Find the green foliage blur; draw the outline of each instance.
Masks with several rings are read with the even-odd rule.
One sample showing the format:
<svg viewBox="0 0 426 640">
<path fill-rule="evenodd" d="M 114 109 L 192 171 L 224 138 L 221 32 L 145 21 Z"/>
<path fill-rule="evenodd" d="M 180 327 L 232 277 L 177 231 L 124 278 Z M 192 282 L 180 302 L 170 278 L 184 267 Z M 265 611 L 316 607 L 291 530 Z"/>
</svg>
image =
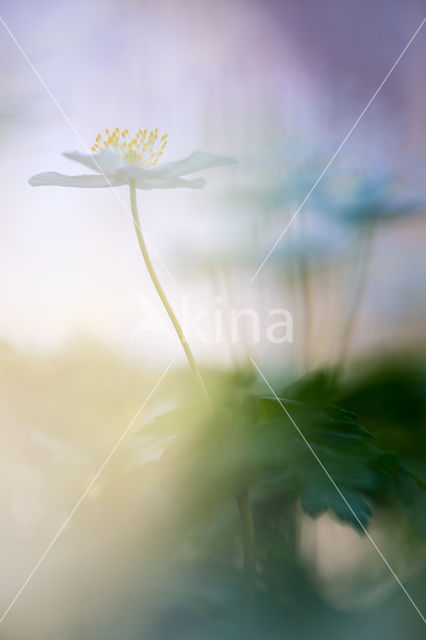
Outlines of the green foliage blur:
<svg viewBox="0 0 426 640">
<path fill-rule="evenodd" d="M 275 378 L 276 398 L 250 368 L 232 373 L 211 369 L 203 372 L 213 398 L 213 413 L 207 412 L 198 396 L 190 373 L 184 369 L 171 374 L 146 414 L 139 416 L 123 447 L 88 500 L 83 517 L 73 525 L 74 544 L 84 545 L 89 531 L 97 531 L 98 545 L 95 566 L 114 553 L 114 596 L 120 603 L 105 612 L 105 588 L 96 579 L 78 587 L 83 597 L 91 599 L 90 615 L 82 622 L 80 637 L 172 639 L 325 637 L 373 638 L 389 617 L 389 602 L 393 612 L 391 638 L 421 638 L 422 625 L 371 545 L 364 531 L 370 531 L 418 602 L 426 592 L 424 568 L 426 375 L 422 360 L 409 356 L 365 362 L 344 377 L 336 370 L 314 372 L 291 383 Z M 85 482 L 138 408 L 138 402 L 155 382 L 158 372 L 144 372 L 140 365 L 88 341 L 72 345 L 70 349 L 53 357 L 22 356 L 4 345 L 1 354 L 2 409 L 21 426 L 20 440 L 41 450 L 34 456 L 60 494 L 51 496 L 50 509 L 61 502 L 70 507 L 76 484 Z M 250 492 L 256 543 L 255 562 L 256 596 L 249 606 L 244 596 L 243 558 L 239 516 L 235 500 L 246 487 Z M 333 576 L 324 575 L 318 557 L 306 541 L 319 527 L 326 532 L 329 547 L 337 543 L 352 560 L 349 575 L 337 552 Z M 333 596 L 330 582 L 347 595 L 349 602 L 360 602 L 355 608 Z M 371 604 L 360 612 L 363 590 L 370 591 Z M 96 629 L 92 628 L 94 611 L 98 611 Z"/>
</svg>

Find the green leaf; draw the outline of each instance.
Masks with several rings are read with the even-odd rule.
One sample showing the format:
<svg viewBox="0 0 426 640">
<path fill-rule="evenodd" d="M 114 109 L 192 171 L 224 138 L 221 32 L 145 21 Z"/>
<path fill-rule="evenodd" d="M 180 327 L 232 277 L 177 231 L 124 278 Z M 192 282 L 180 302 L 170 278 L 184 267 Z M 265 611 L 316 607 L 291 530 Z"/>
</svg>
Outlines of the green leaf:
<svg viewBox="0 0 426 640">
<path fill-rule="evenodd" d="M 298 488 L 302 506 L 313 517 L 329 509 L 341 520 L 361 530 L 368 525 L 372 502 L 383 502 L 385 494 L 394 494 L 405 500 L 414 491 L 407 479 L 406 472 L 400 467 L 396 454 L 382 451 L 372 442 L 373 438 L 366 428 L 358 423 L 354 413 L 333 405 L 321 404 L 319 396 L 312 392 L 322 388 L 324 377 L 316 378 L 314 387 L 308 385 L 309 404 L 295 397 L 301 398 L 306 390 L 306 381 L 300 386 L 293 386 L 293 399 L 264 397 L 258 399 L 258 411 L 259 425 L 265 438 L 269 440 L 269 464 L 263 478 L 263 487 L 276 491 L 288 492 L 295 484 Z M 344 495 L 353 511 L 347 505 L 334 486 L 327 473 Z"/>
<path fill-rule="evenodd" d="M 353 526 L 360 531 L 364 532 L 368 525 L 369 519 L 372 513 L 365 497 L 359 492 L 346 489 L 340 494 L 332 484 L 319 483 L 315 485 L 312 484 L 304 488 L 301 494 L 301 503 L 304 510 L 310 515 L 315 517 L 328 510 L 330 510 L 341 520 Z"/>
</svg>

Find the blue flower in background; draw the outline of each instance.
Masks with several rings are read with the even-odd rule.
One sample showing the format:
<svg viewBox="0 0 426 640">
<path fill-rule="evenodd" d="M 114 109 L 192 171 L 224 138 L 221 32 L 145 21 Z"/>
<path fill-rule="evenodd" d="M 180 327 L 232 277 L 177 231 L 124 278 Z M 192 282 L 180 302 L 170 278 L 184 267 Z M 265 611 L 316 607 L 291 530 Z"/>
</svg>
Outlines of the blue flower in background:
<svg viewBox="0 0 426 640">
<path fill-rule="evenodd" d="M 407 196 L 398 179 L 390 173 L 380 173 L 373 176 L 364 176 L 351 180 L 352 183 L 349 188 L 345 189 L 343 194 L 331 194 L 322 204 L 322 208 L 332 215 L 336 220 L 353 225 L 364 226 L 393 220 L 411 215 L 422 213 L 426 210 L 426 198 Z"/>
</svg>

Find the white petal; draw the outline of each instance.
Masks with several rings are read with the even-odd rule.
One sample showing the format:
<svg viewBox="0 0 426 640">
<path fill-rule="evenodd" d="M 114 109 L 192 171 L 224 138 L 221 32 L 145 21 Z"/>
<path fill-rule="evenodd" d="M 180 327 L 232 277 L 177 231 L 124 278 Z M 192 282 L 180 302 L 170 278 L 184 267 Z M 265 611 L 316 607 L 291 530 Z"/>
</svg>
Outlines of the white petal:
<svg viewBox="0 0 426 640">
<path fill-rule="evenodd" d="M 151 179 L 155 177 L 152 169 L 148 169 L 136 164 L 125 164 L 116 171 L 116 175 L 121 178 L 126 180 L 133 179 L 137 180 L 146 178 L 147 179 Z"/>
<path fill-rule="evenodd" d="M 173 178 L 188 174 L 205 169 L 226 164 L 234 164 L 236 161 L 232 158 L 228 157 L 201 151 L 196 151 L 189 156 L 183 159 L 176 161 L 167 163 L 150 168 L 142 167 L 135 164 L 126 165 L 117 171 L 117 175 L 124 175 L 129 178 L 140 179 L 145 178 L 149 179 L 154 178 Z"/>
<path fill-rule="evenodd" d="M 206 182 L 204 178 L 187 179 L 179 178 L 159 178 L 151 179 L 141 178 L 136 181 L 136 187 L 145 190 L 155 189 L 188 188 L 193 188 L 197 189 L 205 187 Z"/>
<path fill-rule="evenodd" d="M 99 173 L 102 173 L 108 176 L 113 176 L 117 170 L 125 166 L 123 159 L 119 157 L 115 151 L 111 149 L 106 149 L 99 153 L 91 155 L 83 154 L 77 151 L 71 152 L 64 152 L 63 155 L 68 158 L 76 161 L 90 168 Z"/>
<path fill-rule="evenodd" d="M 208 152 L 200 151 L 195 151 L 190 155 L 183 159 L 161 165 L 152 169 L 152 171 L 158 171 L 161 175 L 169 177 L 175 177 L 190 174 L 205 169 L 228 164 L 235 164 L 236 160 L 232 158 Z"/>
<path fill-rule="evenodd" d="M 125 183 L 122 181 L 112 180 L 108 181 L 103 175 L 87 175 L 69 176 L 54 172 L 45 172 L 32 176 L 29 180 L 29 184 L 33 186 L 61 186 L 70 187 L 93 188 L 99 188 L 113 186 L 118 186 Z"/>
<path fill-rule="evenodd" d="M 112 149 L 108 148 L 99 153 L 94 155 L 93 158 L 97 168 L 96 170 L 101 172 L 108 176 L 112 176 L 116 174 L 118 170 L 126 166 L 125 161 Z"/>
<path fill-rule="evenodd" d="M 64 152 L 63 155 L 69 159 L 73 160 L 82 164 L 86 166 L 95 171 L 100 172 L 94 160 L 92 155 L 84 154 L 77 151 L 71 152 Z"/>
</svg>

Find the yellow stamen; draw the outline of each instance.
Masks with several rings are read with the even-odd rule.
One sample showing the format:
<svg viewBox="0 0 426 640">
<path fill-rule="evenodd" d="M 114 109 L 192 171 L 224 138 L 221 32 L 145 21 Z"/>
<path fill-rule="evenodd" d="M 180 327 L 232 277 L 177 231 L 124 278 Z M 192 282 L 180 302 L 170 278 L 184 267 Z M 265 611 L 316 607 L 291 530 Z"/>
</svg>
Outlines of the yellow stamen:
<svg viewBox="0 0 426 640">
<path fill-rule="evenodd" d="M 128 129 L 121 130 L 117 127 L 110 133 L 110 129 L 105 129 L 105 140 L 100 132 L 95 139 L 95 144 L 90 148 L 93 152 L 98 153 L 111 147 L 126 163 L 136 163 L 142 166 L 149 167 L 155 166 L 163 154 L 168 140 L 168 134 L 163 134 L 159 139 L 159 132 L 158 128 L 149 131 L 146 129 L 139 129 L 133 137 L 129 139 L 129 133 Z"/>
</svg>

